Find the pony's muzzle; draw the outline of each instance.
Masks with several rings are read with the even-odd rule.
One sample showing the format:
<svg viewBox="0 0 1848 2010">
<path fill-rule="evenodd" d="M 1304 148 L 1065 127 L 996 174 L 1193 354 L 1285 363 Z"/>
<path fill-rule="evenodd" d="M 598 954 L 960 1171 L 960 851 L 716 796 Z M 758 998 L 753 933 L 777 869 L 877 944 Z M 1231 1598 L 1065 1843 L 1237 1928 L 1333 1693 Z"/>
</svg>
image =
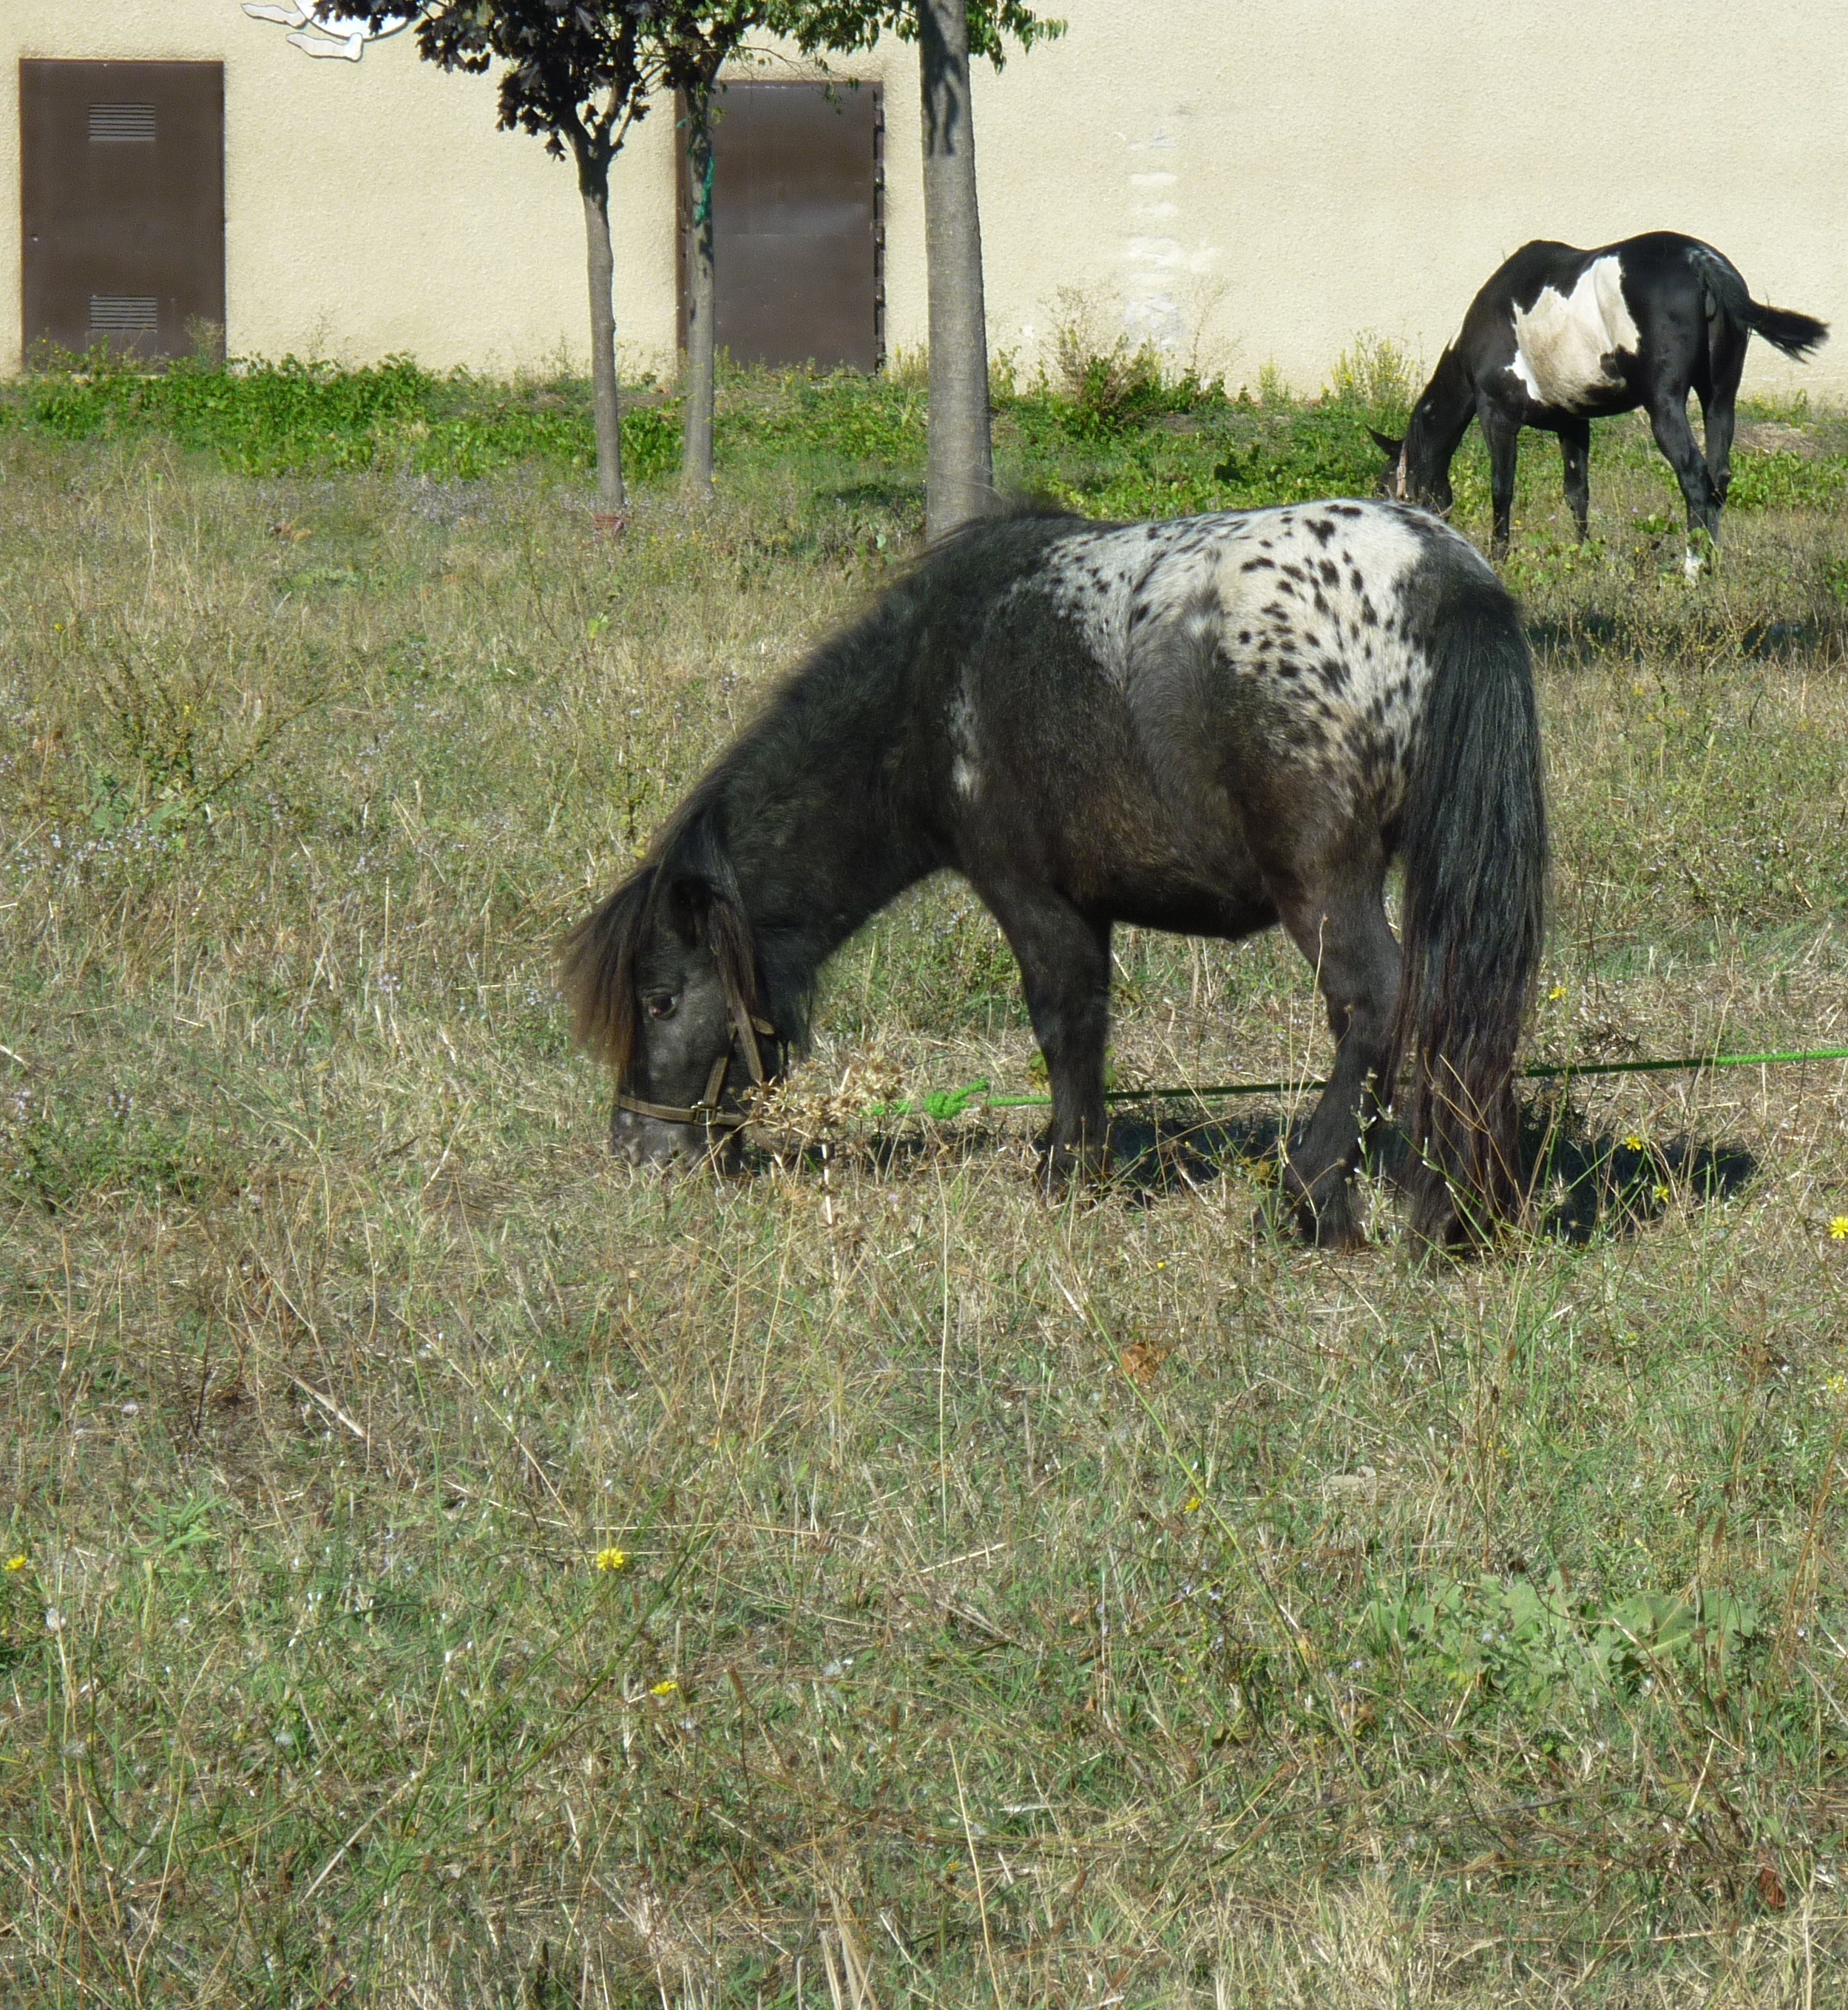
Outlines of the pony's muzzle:
<svg viewBox="0 0 1848 2010">
<path fill-rule="evenodd" d="M 703 1132 L 690 1125 L 669 1123 L 619 1107 L 612 1114 L 610 1144 L 612 1152 L 634 1167 L 667 1167 L 704 1154 L 706 1141 Z"/>
<path fill-rule="evenodd" d="M 734 1155 L 736 1133 L 733 1128 L 709 1128 L 702 1124 L 667 1121 L 619 1106 L 612 1112 L 610 1145 L 612 1153 L 637 1168 L 652 1167 L 664 1170 L 686 1169 L 708 1163 L 721 1164 Z"/>
</svg>

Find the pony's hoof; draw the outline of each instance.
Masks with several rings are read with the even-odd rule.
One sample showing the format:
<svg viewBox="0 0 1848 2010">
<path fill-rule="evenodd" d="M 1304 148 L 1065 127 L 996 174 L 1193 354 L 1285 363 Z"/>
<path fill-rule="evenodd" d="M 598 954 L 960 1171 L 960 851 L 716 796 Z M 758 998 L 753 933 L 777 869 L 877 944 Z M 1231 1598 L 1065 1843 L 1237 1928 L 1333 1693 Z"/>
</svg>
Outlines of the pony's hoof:
<svg viewBox="0 0 1848 2010">
<path fill-rule="evenodd" d="M 1056 1202 L 1068 1196 L 1073 1190 L 1104 1184 L 1111 1176 L 1107 1155 L 1099 1151 L 1082 1151 L 1075 1147 L 1068 1146 L 1046 1150 L 1042 1156 L 1039 1184 L 1047 1200 Z"/>
<path fill-rule="evenodd" d="M 1292 1212 L 1291 1223 L 1296 1237 L 1308 1246 L 1335 1252 L 1364 1248 L 1367 1238 L 1349 1192 L 1344 1189 L 1341 1194 L 1317 1208 L 1300 1201 Z"/>
<path fill-rule="evenodd" d="M 1366 1247 L 1366 1234 L 1350 1203 L 1327 1203 L 1318 1210 L 1280 1198 L 1260 1203 L 1253 1215 L 1253 1233 L 1254 1241 L 1310 1247 L 1334 1254 Z"/>
<path fill-rule="evenodd" d="M 1350 1215 L 1344 1219 L 1331 1219 L 1326 1213 L 1313 1217 L 1297 1216 L 1295 1225 L 1297 1234 L 1307 1245 L 1334 1254 L 1358 1250 L 1366 1247 L 1367 1238 L 1363 1226 Z"/>
</svg>

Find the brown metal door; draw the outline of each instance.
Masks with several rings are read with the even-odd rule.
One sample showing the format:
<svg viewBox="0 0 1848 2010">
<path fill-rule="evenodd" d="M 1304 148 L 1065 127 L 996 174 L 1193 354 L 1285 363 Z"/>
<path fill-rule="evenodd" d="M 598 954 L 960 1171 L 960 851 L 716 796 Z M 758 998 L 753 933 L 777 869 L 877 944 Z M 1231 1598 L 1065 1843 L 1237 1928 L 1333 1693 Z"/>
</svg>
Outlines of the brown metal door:
<svg viewBox="0 0 1848 2010">
<path fill-rule="evenodd" d="M 828 87 L 804 83 L 731 82 L 716 97 L 713 210 L 716 343 L 737 361 L 783 367 L 806 363 L 874 371 L 883 359 L 881 188 L 882 107 L 877 86 Z"/>
<path fill-rule="evenodd" d="M 222 64 L 203 62 L 22 61 L 20 66 L 23 251 L 23 336 L 27 356 L 44 343 L 80 352 L 105 339 L 112 350 L 151 358 L 189 353 L 196 345 L 188 326 L 225 322 L 225 247 Z"/>
</svg>

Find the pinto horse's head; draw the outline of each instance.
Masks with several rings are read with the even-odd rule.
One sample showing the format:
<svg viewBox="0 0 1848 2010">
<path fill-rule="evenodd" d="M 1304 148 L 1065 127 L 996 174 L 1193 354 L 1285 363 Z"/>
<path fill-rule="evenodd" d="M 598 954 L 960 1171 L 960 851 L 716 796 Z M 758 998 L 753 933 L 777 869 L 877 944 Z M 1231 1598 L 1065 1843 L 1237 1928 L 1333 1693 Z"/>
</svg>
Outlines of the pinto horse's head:
<svg viewBox="0 0 1848 2010">
<path fill-rule="evenodd" d="M 1380 478 L 1377 492 L 1383 497 L 1400 500 L 1408 499 L 1403 439 L 1390 437 L 1369 426 L 1367 429 L 1372 439 L 1387 458 Z"/>
<path fill-rule="evenodd" d="M 779 1071 L 783 1046 L 760 1004 L 762 986 L 752 938 L 729 860 L 702 816 L 677 818 L 640 867 L 571 932 L 563 947 L 563 977 L 579 1044 L 609 1060 L 616 1085 L 611 1146 L 634 1164 L 663 1164 L 721 1153 L 745 1121 L 741 1097 Z"/>
<path fill-rule="evenodd" d="M 1409 502 L 1445 518 L 1452 507 L 1453 493 L 1447 466 L 1429 446 L 1425 430 L 1420 424 L 1420 413 L 1415 410 L 1406 436 L 1398 440 L 1369 428 L 1371 436 L 1388 458 L 1381 477 L 1378 493 L 1391 499 Z"/>
</svg>

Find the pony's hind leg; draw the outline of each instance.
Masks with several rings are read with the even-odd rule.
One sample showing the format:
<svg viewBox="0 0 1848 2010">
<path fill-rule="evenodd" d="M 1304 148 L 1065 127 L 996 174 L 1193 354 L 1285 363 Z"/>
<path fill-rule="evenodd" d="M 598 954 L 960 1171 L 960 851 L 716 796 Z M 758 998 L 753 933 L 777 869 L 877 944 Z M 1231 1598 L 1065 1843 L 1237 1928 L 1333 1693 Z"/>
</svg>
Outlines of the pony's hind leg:
<svg viewBox="0 0 1848 2010">
<path fill-rule="evenodd" d="M 1337 1046 L 1335 1064 L 1307 1125 L 1288 1148 L 1281 1178 L 1299 1231 L 1311 1242 L 1345 1247 L 1362 1241 L 1351 1177 L 1359 1156 L 1363 1106 L 1389 1059 L 1391 1024 L 1398 983 L 1399 951 L 1383 911 L 1381 869 L 1377 863 L 1350 883 L 1324 891 L 1323 897 L 1280 900 L 1284 925 L 1314 968 Z"/>
<path fill-rule="evenodd" d="M 1053 1106 L 1052 1123 L 1046 1141 L 1047 1184 L 1057 1189 L 1075 1175 L 1101 1174 L 1107 1165 L 1107 1121 L 1103 1098 L 1103 1066 L 1108 1026 L 1111 923 L 1091 918 L 1050 889 L 1015 884 L 979 884 L 977 890 L 1004 932 L 1020 966 L 1029 1015 L 1047 1066 Z"/>
</svg>

